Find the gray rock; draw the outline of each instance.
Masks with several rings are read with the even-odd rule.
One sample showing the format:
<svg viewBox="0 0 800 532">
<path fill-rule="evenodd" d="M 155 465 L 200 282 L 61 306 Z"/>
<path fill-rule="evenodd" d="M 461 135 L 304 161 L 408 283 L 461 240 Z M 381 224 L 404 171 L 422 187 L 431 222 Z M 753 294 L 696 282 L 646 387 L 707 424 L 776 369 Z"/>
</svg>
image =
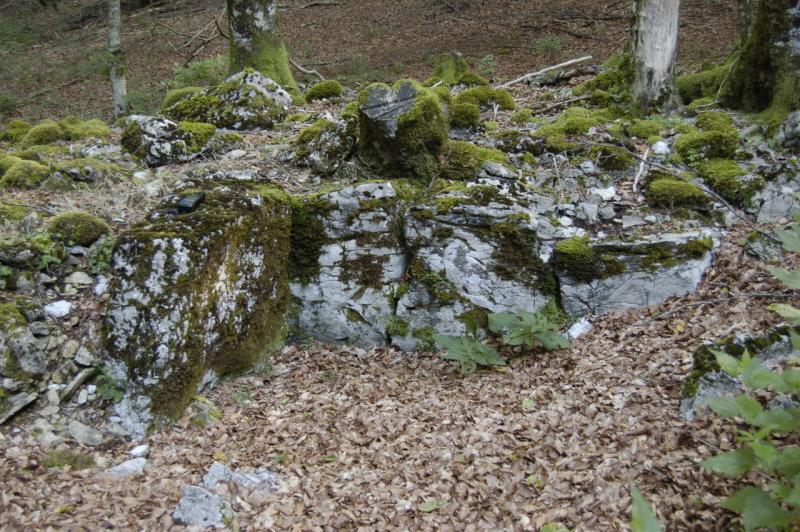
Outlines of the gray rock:
<svg viewBox="0 0 800 532">
<path fill-rule="evenodd" d="M 4 424 L 15 415 L 37 399 L 37 393 L 20 393 L 12 396 L 6 400 L 2 411 L 0 411 L 0 425 Z"/>
<path fill-rule="evenodd" d="M 104 437 L 101 432 L 76 420 L 71 420 L 68 426 L 68 432 L 70 436 L 80 443 L 89 446 L 97 446 L 104 442 Z"/>
<path fill-rule="evenodd" d="M 800 169 L 797 174 L 791 175 L 787 172 L 767 182 L 763 189 L 755 194 L 752 202 L 757 210 L 757 222 L 766 223 L 776 222 L 782 219 L 791 219 L 793 213 L 800 211 L 800 201 L 795 194 L 800 190 Z"/>
<path fill-rule="evenodd" d="M 643 225 L 647 224 L 643 217 L 634 215 L 624 215 L 622 218 L 622 225 L 623 229 L 626 229 Z"/>
<path fill-rule="evenodd" d="M 616 189 L 613 185 L 605 188 L 589 188 L 587 192 L 589 197 L 593 196 L 597 196 L 603 201 L 609 201 L 613 200 L 616 195 Z"/>
<path fill-rule="evenodd" d="M 128 454 L 136 458 L 142 458 L 148 455 L 150 450 L 150 446 L 146 444 L 138 445 L 129 451 Z"/>
<path fill-rule="evenodd" d="M 664 141 L 657 141 L 652 145 L 651 149 L 654 155 L 669 155 L 670 151 L 669 145 Z"/>
<path fill-rule="evenodd" d="M 252 472 L 241 472 L 232 470 L 225 465 L 219 462 L 214 462 L 209 468 L 203 478 L 203 485 L 207 488 L 212 490 L 221 482 L 231 482 L 243 488 L 250 490 L 256 490 L 264 494 L 272 494 L 280 488 L 280 484 L 276 474 L 263 468 L 259 468 Z"/>
<path fill-rule="evenodd" d="M 605 242 L 592 246 L 596 253 L 602 253 L 606 250 L 613 250 L 612 258 L 625 268 L 622 273 L 586 282 L 576 280 L 557 268 L 563 305 L 566 312 L 572 316 L 602 315 L 615 310 L 630 310 L 660 303 L 671 297 L 693 292 L 701 281 L 703 274 L 712 262 L 713 254 L 711 250 L 698 257 L 693 254 L 681 255 L 681 245 L 693 240 L 713 236 L 715 248 L 719 244 L 714 233 L 706 232 L 681 233 L 655 236 L 647 240 L 632 243 L 620 242 Z M 653 246 L 670 249 L 676 265 L 643 264 L 644 257 L 641 250 Z M 627 247 L 632 250 L 629 254 L 623 250 Z"/>
<path fill-rule="evenodd" d="M 612 220 L 616 217 L 616 211 L 613 206 L 609 205 L 602 206 L 598 210 L 598 214 L 601 219 L 605 221 Z"/>
<path fill-rule="evenodd" d="M 160 166 L 177 162 L 187 162 L 203 154 L 204 149 L 193 149 L 194 139 L 192 134 L 181 129 L 178 123 L 166 118 L 142 115 L 131 115 L 126 118 L 126 134 L 123 138 L 123 145 L 127 150 L 141 158 L 144 163 L 151 167 Z"/>
<path fill-rule="evenodd" d="M 45 312 L 50 316 L 57 319 L 62 318 L 68 315 L 71 311 L 72 307 L 72 303 L 65 300 L 59 300 L 48 304 L 44 308 Z"/>
<path fill-rule="evenodd" d="M 182 496 L 172 515 L 176 522 L 185 525 L 207 527 L 224 528 L 226 521 L 232 520 L 235 515 L 230 504 L 221 497 L 199 486 L 185 486 L 182 490 Z"/>
<path fill-rule="evenodd" d="M 592 203 L 587 202 L 583 202 L 578 205 L 576 213 L 577 218 L 591 224 L 596 223 L 598 219 L 599 210 L 597 205 Z"/>
<path fill-rule="evenodd" d="M 86 367 L 90 366 L 94 366 L 96 364 L 96 360 L 93 354 L 84 346 L 80 346 L 74 358 L 74 361 L 77 365 Z"/>
<path fill-rule="evenodd" d="M 796 153 L 800 153 L 800 111 L 794 111 L 788 115 L 786 119 L 781 125 L 776 137 L 777 144 Z"/>
<path fill-rule="evenodd" d="M 109 476 L 121 478 L 137 475 L 143 472 L 147 462 L 146 458 L 138 457 L 126 461 L 119 464 L 104 471 L 104 474 Z"/>
<path fill-rule="evenodd" d="M 295 153 L 298 158 L 298 164 L 309 167 L 313 172 L 326 176 L 332 176 L 352 154 L 357 142 L 357 124 L 354 118 L 331 120 L 326 121 L 324 126 L 317 126 L 319 129 L 315 135 L 306 141 L 295 146 Z"/>
<path fill-rule="evenodd" d="M 76 271 L 69 275 L 64 281 L 66 284 L 77 285 L 82 287 L 91 285 L 94 282 L 91 276 L 81 271 Z"/>
</svg>

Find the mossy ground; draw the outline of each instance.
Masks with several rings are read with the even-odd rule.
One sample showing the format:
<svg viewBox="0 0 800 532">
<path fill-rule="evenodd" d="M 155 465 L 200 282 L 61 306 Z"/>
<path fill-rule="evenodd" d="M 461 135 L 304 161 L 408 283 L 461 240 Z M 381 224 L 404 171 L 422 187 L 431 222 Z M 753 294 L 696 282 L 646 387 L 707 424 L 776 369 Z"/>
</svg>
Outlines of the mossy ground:
<svg viewBox="0 0 800 532">
<path fill-rule="evenodd" d="M 48 230 L 55 240 L 70 244 L 74 244 L 86 246 L 91 244 L 102 236 L 111 233 L 111 228 L 107 223 L 95 216 L 84 212 L 75 211 L 61 214 L 55 217 L 48 226 Z"/>
<path fill-rule="evenodd" d="M 342 86 L 338 81 L 332 80 L 325 80 L 316 84 L 305 92 L 305 101 L 310 102 L 317 100 L 335 98 L 341 96 L 344 90 Z"/>
<path fill-rule="evenodd" d="M 444 151 L 443 178 L 454 180 L 471 180 L 476 178 L 478 171 L 485 162 L 493 162 L 501 164 L 509 164 L 508 156 L 500 150 L 482 147 L 463 141 L 449 141 Z"/>
<path fill-rule="evenodd" d="M 672 177 L 661 177 L 648 182 L 645 194 L 650 204 L 659 207 L 673 209 L 681 207 L 697 208 L 706 206 L 709 200 L 703 191 L 695 185 L 686 181 Z"/>
<path fill-rule="evenodd" d="M 47 178 L 50 173 L 50 169 L 44 165 L 33 161 L 23 160 L 17 160 L 5 171 L 0 182 L 0 188 L 33 189 L 37 187 Z"/>
</svg>

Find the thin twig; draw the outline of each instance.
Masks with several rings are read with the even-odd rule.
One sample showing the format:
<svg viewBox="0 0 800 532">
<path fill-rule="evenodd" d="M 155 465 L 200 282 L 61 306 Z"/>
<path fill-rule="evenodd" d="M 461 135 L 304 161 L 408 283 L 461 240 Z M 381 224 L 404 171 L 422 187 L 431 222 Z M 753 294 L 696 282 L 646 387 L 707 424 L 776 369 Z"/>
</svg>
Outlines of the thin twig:
<svg viewBox="0 0 800 532">
<path fill-rule="evenodd" d="M 647 163 L 647 159 L 650 153 L 650 149 L 649 146 L 646 150 L 640 165 L 640 167 L 634 179 L 633 186 L 633 191 L 638 197 L 638 190 L 639 182 L 644 173 Z"/>
<path fill-rule="evenodd" d="M 592 59 L 593 56 L 590 55 L 570 60 L 556 65 L 548 67 L 536 72 L 527 74 L 511 81 L 497 86 L 497 88 L 506 88 L 518 83 L 531 79 L 550 71 L 570 65 L 587 61 Z"/>
<path fill-rule="evenodd" d="M 303 67 L 290 58 L 289 60 L 292 66 L 293 66 L 298 70 L 303 73 L 309 75 L 313 75 L 324 81 L 326 79 L 316 70 L 311 69 L 307 69 Z"/>
<path fill-rule="evenodd" d="M 540 113 L 547 113 L 553 110 L 569 104 L 581 101 L 590 99 L 591 98 L 590 94 L 585 96 L 575 97 L 560 101 L 540 109 L 534 109 L 533 112 Z"/>
</svg>

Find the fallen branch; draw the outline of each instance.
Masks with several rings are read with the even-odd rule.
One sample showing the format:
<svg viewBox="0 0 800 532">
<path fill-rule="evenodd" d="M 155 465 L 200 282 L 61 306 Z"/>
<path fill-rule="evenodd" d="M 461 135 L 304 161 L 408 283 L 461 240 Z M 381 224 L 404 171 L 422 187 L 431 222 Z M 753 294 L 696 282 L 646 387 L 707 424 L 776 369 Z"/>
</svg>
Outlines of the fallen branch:
<svg viewBox="0 0 800 532">
<path fill-rule="evenodd" d="M 566 105 L 580 101 L 587 100 L 591 98 L 590 94 L 585 96 L 576 97 L 565 100 L 563 100 L 547 106 L 548 107 L 534 109 L 533 112 L 538 113 L 546 113 L 559 108 Z"/>
<path fill-rule="evenodd" d="M 536 72 L 527 74 L 523 76 L 498 86 L 497 88 L 506 88 L 518 83 L 523 82 L 536 77 L 550 71 L 567 66 L 591 60 L 593 56 L 590 55 L 570 60 L 556 65 L 554 65 Z"/>
<path fill-rule="evenodd" d="M 325 78 L 317 70 L 311 69 L 307 69 L 303 67 L 290 58 L 289 60 L 292 66 L 293 66 L 298 70 L 303 73 L 309 75 L 313 75 L 317 77 L 324 82 Z"/>
<path fill-rule="evenodd" d="M 641 162 L 640 167 L 634 179 L 633 186 L 633 191 L 638 197 L 638 190 L 639 182 L 644 173 L 647 163 L 647 159 L 650 153 L 650 148 L 648 147 L 645 153 Z"/>
</svg>

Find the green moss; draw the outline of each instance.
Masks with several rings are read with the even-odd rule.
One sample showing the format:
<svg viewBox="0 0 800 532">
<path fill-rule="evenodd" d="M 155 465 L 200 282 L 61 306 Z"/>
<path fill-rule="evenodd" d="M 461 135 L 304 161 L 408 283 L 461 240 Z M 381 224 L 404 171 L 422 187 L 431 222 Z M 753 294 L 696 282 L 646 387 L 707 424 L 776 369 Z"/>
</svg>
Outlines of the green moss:
<svg viewBox="0 0 800 532">
<path fill-rule="evenodd" d="M 676 87 L 684 104 L 688 104 L 696 100 L 701 99 L 707 100 L 710 104 L 715 98 L 721 84 L 730 70 L 730 63 L 726 64 L 700 71 L 696 73 L 681 75 L 676 80 Z"/>
<path fill-rule="evenodd" d="M 380 289 L 383 285 L 383 265 L 387 259 L 383 256 L 379 256 L 366 254 L 352 258 L 346 257 L 342 260 L 341 269 L 340 281 L 347 283 L 353 280 L 359 286 Z"/>
<path fill-rule="evenodd" d="M 714 98 L 708 97 L 704 97 L 702 98 L 698 98 L 693 101 L 686 107 L 690 114 L 696 114 L 699 109 L 705 108 L 711 106 L 714 102 Z"/>
<path fill-rule="evenodd" d="M 431 77 L 425 84 L 432 85 L 439 81 L 451 86 L 456 84 L 463 75 L 467 74 L 469 70 L 469 66 L 459 53 L 447 53 L 439 56 L 434 63 L 434 71 Z"/>
<path fill-rule="evenodd" d="M 10 331 L 17 328 L 26 326 L 27 323 L 25 319 L 18 309 L 16 305 L 12 303 L 0 303 L 0 331 Z"/>
<path fill-rule="evenodd" d="M 50 172 L 48 167 L 32 161 L 24 160 L 20 160 L 11 165 L 0 180 L 0 188 L 32 189 L 37 187 L 46 179 Z"/>
<path fill-rule="evenodd" d="M 466 72 L 460 76 L 457 81 L 456 85 L 463 85 L 468 87 L 479 86 L 489 86 L 489 81 L 485 78 L 473 72 Z"/>
<path fill-rule="evenodd" d="M 339 97 L 343 94 L 343 87 L 338 81 L 332 80 L 325 80 L 316 84 L 305 92 L 305 98 L 308 103 L 309 102 L 322 99 L 327 99 Z"/>
<path fill-rule="evenodd" d="M 713 249 L 714 243 L 712 237 L 706 237 L 704 238 L 690 240 L 679 246 L 679 252 L 683 255 L 689 258 L 694 258 L 694 259 L 703 257 L 706 253 Z"/>
<path fill-rule="evenodd" d="M 598 164 L 602 169 L 610 171 L 621 171 L 630 168 L 637 160 L 625 149 L 620 147 L 604 146 L 597 146 L 591 149 L 592 155 L 597 158 Z"/>
<path fill-rule="evenodd" d="M 79 453 L 69 450 L 61 450 L 48 452 L 43 459 L 42 465 L 47 468 L 57 468 L 62 469 L 69 468 L 69 470 L 75 471 L 92 468 L 96 465 L 92 456 Z"/>
<path fill-rule="evenodd" d="M 591 95 L 593 102 L 604 107 L 617 106 L 624 108 L 630 108 L 632 100 L 631 89 L 635 74 L 633 62 L 631 54 L 627 52 L 613 56 L 603 65 L 605 70 L 596 77 L 577 86 L 573 90 L 573 94 L 577 96 Z"/>
<path fill-rule="evenodd" d="M 403 320 L 396 316 L 392 316 L 389 320 L 386 326 L 386 334 L 391 337 L 403 337 L 409 335 L 410 327 L 407 321 Z"/>
<path fill-rule="evenodd" d="M 205 89 L 201 87 L 193 87 L 186 87 L 169 90 L 162 101 L 160 109 L 163 110 L 167 109 L 179 102 L 204 91 Z"/>
<path fill-rule="evenodd" d="M 512 116 L 511 120 L 514 124 L 523 125 L 529 123 L 534 122 L 535 118 L 531 109 L 521 109 L 515 112 Z"/>
<path fill-rule="evenodd" d="M 0 200 L 0 223 L 5 222 L 17 222 L 22 220 L 30 213 L 32 209 L 23 205 L 21 205 L 6 203 Z"/>
<path fill-rule="evenodd" d="M 696 126 L 703 131 L 728 131 L 735 130 L 734 122 L 730 116 L 722 112 L 712 111 L 707 111 L 699 114 L 696 120 Z"/>
<path fill-rule="evenodd" d="M 216 132 L 216 127 L 212 124 L 197 122 L 180 121 L 178 125 L 184 141 L 185 142 L 189 153 L 196 153 L 203 150 L 207 143 Z"/>
<path fill-rule="evenodd" d="M 629 124 L 626 129 L 629 136 L 641 139 L 647 139 L 650 137 L 659 135 L 663 129 L 662 125 L 658 122 L 653 120 L 643 120 L 637 119 Z"/>
<path fill-rule="evenodd" d="M 0 177 L 2 177 L 11 166 L 16 163 L 21 161 L 22 159 L 18 157 L 11 155 L 5 155 L 0 158 Z"/>
<path fill-rule="evenodd" d="M 60 125 L 52 120 L 47 120 L 32 127 L 20 141 L 20 146 L 25 147 L 47 144 L 55 142 L 64 139 L 65 134 Z"/>
<path fill-rule="evenodd" d="M 412 336 L 418 340 L 419 340 L 418 346 L 418 350 L 425 351 L 432 351 L 435 347 L 435 338 L 434 340 L 435 330 L 430 325 L 425 327 L 412 330 Z"/>
<path fill-rule="evenodd" d="M 470 103 L 486 109 L 490 108 L 492 104 L 497 104 L 501 110 L 514 110 L 516 106 L 512 96 L 508 91 L 501 89 L 493 89 L 487 86 L 478 86 L 463 91 L 456 95 L 452 102 L 457 103 Z"/>
<path fill-rule="evenodd" d="M 102 236 L 111 233 L 111 228 L 102 220 L 88 213 L 77 211 L 72 211 L 57 216 L 49 223 L 48 230 L 55 240 L 67 243 L 72 243 L 83 246 L 88 246 Z"/>
<path fill-rule="evenodd" d="M 480 124 L 480 119 L 481 113 L 480 109 L 477 105 L 470 103 L 454 103 L 450 108 L 450 126 L 456 128 L 477 128 Z"/>
<path fill-rule="evenodd" d="M 22 120 L 11 120 L 0 132 L 0 141 L 8 141 L 14 143 L 19 142 L 28 132 L 32 128 L 31 124 Z"/>
<path fill-rule="evenodd" d="M 524 225 L 527 221 L 524 216 L 511 215 L 502 222 L 492 225 L 488 230 L 487 239 L 495 241 L 492 253 L 493 264 L 492 269 L 501 279 L 523 283 L 527 286 L 545 294 L 553 295 L 557 292 L 557 287 L 554 273 L 551 268 L 544 264 L 535 251 L 538 247 L 538 239 L 534 230 Z"/>
<path fill-rule="evenodd" d="M 394 86 L 394 90 L 399 91 L 402 85 L 411 85 L 417 93 L 412 107 L 398 118 L 396 131 L 393 139 L 385 140 L 385 132 L 372 129 L 372 124 L 363 114 L 360 118 L 360 136 L 359 149 L 362 157 L 393 178 L 413 178 L 430 180 L 439 176 L 440 171 L 439 154 L 449 134 L 449 122 L 440 99 L 436 93 L 409 80 L 400 80 Z M 375 84 L 360 93 L 359 102 L 363 105 L 371 90 L 378 87 L 386 89 L 385 85 Z"/>
<path fill-rule="evenodd" d="M 708 203 L 708 199 L 701 189 L 694 185 L 685 181 L 679 179 L 668 177 L 664 177 L 653 180 L 649 183 L 646 190 L 646 196 L 650 204 L 655 206 L 668 208 L 687 207 L 703 207 Z"/>
<path fill-rule="evenodd" d="M 322 248 L 329 240 L 326 235 L 323 221 L 325 216 L 333 207 L 327 202 L 315 197 L 301 197 L 292 199 L 292 213 L 291 218 L 292 224 L 289 258 L 289 274 L 291 279 L 306 284 L 311 282 L 320 272 L 319 259 Z"/>
<path fill-rule="evenodd" d="M 680 135 L 676 141 L 676 151 L 683 159 L 691 164 L 695 163 L 705 158 L 732 158 L 735 154 L 738 146 L 739 140 L 738 132 L 727 130 L 722 131 L 701 131 L 693 133 L 688 133 Z"/>
<path fill-rule="evenodd" d="M 184 98 L 165 110 L 165 114 L 171 118 L 177 120 L 204 122 L 211 116 L 224 110 L 224 105 L 219 97 L 214 95 L 196 94 L 196 95 Z"/>
<path fill-rule="evenodd" d="M 493 148 L 480 147 L 465 141 L 449 141 L 444 152 L 443 176 L 447 179 L 468 181 L 475 178 L 478 171 L 484 163 L 488 161 L 503 164 L 509 164 L 507 155 L 501 151 Z"/>
<path fill-rule="evenodd" d="M 607 114 L 600 112 L 593 112 L 583 107 L 575 106 L 566 110 L 552 122 L 544 125 L 536 130 L 535 135 L 543 138 L 547 151 L 554 152 L 565 152 L 572 151 L 578 148 L 576 144 L 568 140 L 568 137 L 572 137 L 587 133 L 590 129 L 603 123 L 608 119 Z"/>
<path fill-rule="evenodd" d="M 555 250 L 555 261 L 556 269 L 565 273 L 574 279 L 581 282 L 589 282 L 596 279 L 602 279 L 624 273 L 627 269 L 624 262 L 617 257 L 611 250 L 603 250 L 601 246 L 596 250 L 590 243 L 589 237 L 573 237 L 557 244 Z"/>
<path fill-rule="evenodd" d="M 488 330 L 488 313 L 484 310 L 480 308 L 474 308 L 457 316 L 456 319 L 461 322 L 466 326 L 467 331 Z"/>
<path fill-rule="evenodd" d="M 86 121 L 82 121 L 78 118 L 74 116 L 69 116 L 58 122 L 63 132 L 63 138 L 66 140 L 78 140 L 89 137 L 98 138 L 105 138 L 109 136 L 111 132 L 107 125 L 103 121 L 96 119 Z"/>
<path fill-rule="evenodd" d="M 790 112 L 800 108 L 800 79 L 791 75 L 785 75 L 776 85 L 772 100 L 768 108 L 767 108 L 756 116 L 755 120 L 767 128 L 768 134 L 772 135 L 776 133 L 779 127 L 786 119 Z"/>
<path fill-rule="evenodd" d="M 417 258 L 411 262 L 408 272 L 410 276 L 428 290 L 429 293 L 442 303 L 451 303 L 457 300 L 459 296 L 458 291 L 455 286 L 440 273 L 432 271 L 425 267 L 424 263 L 421 259 Z"/>
<path fill-rule="evenodd" d="M 741 178 L 747 174 L 735 161 L 727 159 L 713 159 L 699 164 L 698 169 L 699 174 L 708 186 L 729 202 L 742 206 L 747 206 L 755 193 L 764 186 L 764 181 L 760 178 L 745 182 Z"/>
<path fill-rule="evenodd" d="M 308 155 L 305 147 L 319 138 L 322 134 L 335 128 L 335 124 L 328 120 L 323 119 L 317 121 L 310 126 L 302 130 L 297 136 L 294 141 L 295 146 L 297 146 L 296 150 L 298 157 L 304 157 Z"/>
<path fill-rule="evenodd" d="M 445 85 L 441 85 L 431 89 L 440 99 L 443 102 L 449 106 L 452 102 L 453 99 L 450 90 Z"/>
</svg>

